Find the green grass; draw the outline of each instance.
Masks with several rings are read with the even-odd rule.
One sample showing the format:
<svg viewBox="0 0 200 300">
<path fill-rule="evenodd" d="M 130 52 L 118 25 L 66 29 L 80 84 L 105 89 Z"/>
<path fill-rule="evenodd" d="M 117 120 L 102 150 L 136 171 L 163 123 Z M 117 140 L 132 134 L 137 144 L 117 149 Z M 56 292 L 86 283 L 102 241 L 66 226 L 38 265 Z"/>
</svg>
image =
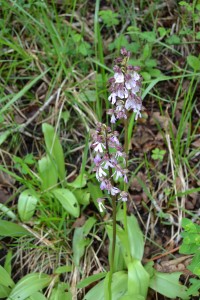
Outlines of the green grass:
<svg viewBox="0 0 200 300">
<path fill-rule="evenodd" d="M 128 128 L 130 177 L 130 202 L 128 206 L 128 213 L 137 215 L 146 238 L 148 248 L 156 253 L 165 252 L 170 238 L 176 247 L 179 241 L 181 228 L 181 218 L 199 216 L 197 199 L 192 208 L 186 205 L 200 192 L 199 181 L 199 94 L 200 57 L 198 51 L 199 35 L 197 29 L 199 25 L 199 2 L 194 0 L 190 6 L 176 3 L 170 7 L 170 14 L 163 1 L 156 1 L 150 5 L 148 1 L 116 1 L 108 1 L 104 4 L 100 1 L 25 1 L 2 0 L 0 5 L 1 21 L 0 43 L 1 47 L 0 60 L 0 188 L 8 197 L 0 199 L 0 219 L 20 224 L 28 228 L 32 235 L 5 238 L 0 232 L 0 250 L 2 257 L 0 263 L 3 267 L 7 255 L 13 256 L 9 267 L 15 282 L 32 272 L 42 272 L 51 276 L 51 283 L 45 294 L 48 299 L 54 300 L 49 296 L 59 292 L 63 283 L 67 283 L 74 297 L 78 294 L 78 299 L 83 299 L 86 289 L 74 289 L 76 283 L 90 275 L 108 270 L 108 240 L 106 225 L 111 223 L 111 211 L 110 206 L 104 216 L 99 213 L 95 199 L 102 195 L 92 169 L 91 135 L 97 121 L 109 122 L 109 117 L 105 114 L 110 105 L 107 100 L 109 93 L 107 81 L 113 74 L 112 67 L 121 47 L 125 46 L 132 53 L 130 63 L 140 66 L 143 78 L 142 91 L 143 104 L 145 108 L 142 119 L 136 123 L 132 114 Z M 58 179 L 53 187 L 43 190 L 41 182 L 38 162 L 50 153 L 45 144 L 42 126 L 46 122 L 53 126 L 63 148 L 66 174 L 65 180 Z M 18 210 L 18 198 L 24 189 L 30 189 L 36 192 L 40 199 L 30 220 L 26 222 L 21 221 Z M 69 189 L 78 199 L 80 214 L 77 218 L 69 214 L 63 206 L 50 193 L 54 187 Z M 81 237 L 84 242 L 77 247 L 78 253 L 75 259 L 73 241 L 77 228 L 84 228 Z M 152 159 L 152 151 L 157 148 L 166 151 L 162 161 Z M 70 266 L 70 270 L 57 276 L 55 270 L 62 266 Z M 94 217 L 96 221 L 90 226 L 85 229 L 84 224 L 90 217 Z M 118 122 L 117 127 L 122 133 L 120 137 L 123 142 L 123 124 Z M 168 239 L 163 238 L 162 245 L 157 237 L 165 232 Z M 133 179 L 138 181 L 138 187 L 131 186 Z M 33 163 L 26 160 L 28 154 L 32 155 Z M 81 179 L 78 183 L 73 183 L 79 174 Z M 111 18 L 107 10 L 116 14 Z M 179 23 L 172 21 L 177 19 L 179 14 Z M 49 160 L 54 163 L 55 156 Z M 150 252 L 145 258 L 151 258 Z M 75 266 L 77 259 L 80 264 Z M 138 172 L 144 176 L 138 176 Z"/>
</svg>

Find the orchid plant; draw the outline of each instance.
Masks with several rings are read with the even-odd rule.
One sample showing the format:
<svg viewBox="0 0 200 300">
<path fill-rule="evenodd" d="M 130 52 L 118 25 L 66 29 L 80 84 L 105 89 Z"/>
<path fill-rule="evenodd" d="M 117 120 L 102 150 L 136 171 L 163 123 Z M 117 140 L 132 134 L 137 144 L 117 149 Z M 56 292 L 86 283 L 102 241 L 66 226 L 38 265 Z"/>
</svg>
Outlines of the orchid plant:
<svg viewBox="0 0 200 300">
<path fill-rule="evenodd" d="M 110 118 L 111 127 L 101 123 L 97 123 L 96 130 L 92 137 L 93 141 L 92 146 L 94 153 L 94 170 L 96 173 L 96 177 L 100 184 L 100 189 L 105 192 L 105 196 L 96 200 L 101 213 L 106 209 L 105 201 L 111 201 L 112 205 L 112 226 L 107 225 L 106 229 L 111 243 L 111 247 L 109 247 L 109 262 L 110 268 L 109 272 L 91 276 L 91 279 L 87 279 L 85 283 L 81 283 L 81 287 L 90 282 L 104 278 L 93 288 L 85 295 L 84 300 L 90 300 L 95 298 L 97 300 L 130 300 L 128 299 L 142 300 L 146 299 L 149 287 L 172 299 L 179 297 L 182 299 L 188 299 L 185 287 L 180 285 L 178 280 L 181 273 L 167 274 L 155 271 L 151 262 L 143 266 L 142 261 L 144 250 L 144 243 L 143 236 L 135 216 L 127 216 L 127 210 L 126 203 L 129 197 L 128 192 L 128 129 L 130 112 L 135 113 L 135 121 L 140 117 L 143 109 L 141 96 L 141 87 L 142 79 L 138 72 L 140 68 L 128 65 L 130 54 L 131 53 L 122 47 L 120 56 L 115 61 L 114 72 L 114 76 L 109 79 L 110 87 L 110 94 L 108 99 L 113 107 L 106 112 L 112 117 Z M 124 148 L 119 141 L 119 133 L 113 129 L 114 125 L 118 120 L 124 123 Z M 122 223 L 122 227 L 117 224 L 117 210 L 123 213 L 118 215 L 118 220 Z M 128 272 L 124 271 L 124 264 Z M 164 288 L 167 281 L 168 287 Z M 119 207 L 123 204 L 123 210 Z"/>
<path fill-rule="evenodd" d="M 116 240 L 116 215 L 117 211 L 116 206 L 116 201 L 120 201 L 124 202 L 124 226 L 127 234 L 127 228 L 126 205 L 125 203 L 128 199 L 127 185 L 128 181 L 128 123 L 129 111 L 135 112 L 135 121 L 141 116 L 141 112 L 143 108 L 140 95 L 141 87 L 141 78 L 137 71 L 141 68 L 128 65 L 128 61 L 131 53 L 124 48 L 121 48 L 121 56 L 116 59 L 114 69 L 114 76 L 109 79 L 110 87 L 110 94 L 108 98 L 113 107 L 106 112 L 111 116 L 110 123 L 112 124 L 119 120 L 124 121 L 125 131 L 125 143 L 124 150 L 118 138 L 120 134 L 116 131 L 113 131 L 110 127 L 100 123 L 97 124 L 95 133 L 93 135 L 93 142 L 92 146 L 94 150 L 95 154 L 94 160 L 96 176 L 97 179 L 100 183 L 100 189 L 107 192 L 108 196 L 110 196 L 112 200 L 113 226 L 112 253 L 110 263 L 110 274 L 108 282 L 109 296 L 111 300 L 111 285 L 115 252 Z M 101 213 L 105 208 L 103 203 L 107 197 L 105 198 L 98 198 L 97 201 Z M 119 186 L 115 186 L 121 178 L 124 182 L 124 190 L 120 190 Z"/>
</svg>

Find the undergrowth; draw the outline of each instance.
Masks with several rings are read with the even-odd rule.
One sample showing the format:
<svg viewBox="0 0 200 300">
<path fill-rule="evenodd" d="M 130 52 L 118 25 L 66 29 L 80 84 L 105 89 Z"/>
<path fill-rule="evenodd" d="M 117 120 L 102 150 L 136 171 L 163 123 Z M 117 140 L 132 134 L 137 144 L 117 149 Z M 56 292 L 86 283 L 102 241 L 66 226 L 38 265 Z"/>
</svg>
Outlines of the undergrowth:
<svg viewBox="0 0 200 300">
<path fill-rule="evenodd" d="M 200 71 L 199 38 L 200 1 L 175 1 L 68 1 L 2 0 L 0 4 L 1 26 L 0 42 L 1 46 L 0 61 L 0 263 L 0 299 L 7 299 L 100 299 L 107 298 L 107 273 L 109 269 L 110 241 L 112 242 L 112 207 L 108 204 L 104 213 L 100 213 L 96 199 L 104 197 L 94 174 L 91 146 L 91 136 L 97 122 L 108 122 L 106 111 L 110 107 L 107 81 L 113 74 L 113 61 L 123 46 L 131 52 L 130 64 L 141 68 L 142 83 L 142 98 L 145 109 L 136 124 L 134 115 L 130 114 L 128 127 L 129 173 L 127 212 L 129 236 L 128 241 L 124 239 L 123 213 L 119 204 L 117 215 L 117 241 L 113 280 L 113 299 L 127 299 L 126 290 L 135 291 L 135 277 L 128 277 L 128 270 L 135 268 L 152 277 L 149 286 L 147 299 L 197 299 L 200 286 L 199 273 L 199 263 L 200 169 L 199 151 L 200 145 L 200 126 L 199 79 Z M 123 256 L 127 249 L 127 243 L 131 246 L 131 254 L 139 260 L 128 266 Z M 124 142 L 125 135 L 122 122 L 118 121 L 116 125 L 120 141 Z M 166 278 L 175 285 L 171 290 L 166 282 Z M 161 290 L 157 281 L 163 285 Z"/>
</svg>

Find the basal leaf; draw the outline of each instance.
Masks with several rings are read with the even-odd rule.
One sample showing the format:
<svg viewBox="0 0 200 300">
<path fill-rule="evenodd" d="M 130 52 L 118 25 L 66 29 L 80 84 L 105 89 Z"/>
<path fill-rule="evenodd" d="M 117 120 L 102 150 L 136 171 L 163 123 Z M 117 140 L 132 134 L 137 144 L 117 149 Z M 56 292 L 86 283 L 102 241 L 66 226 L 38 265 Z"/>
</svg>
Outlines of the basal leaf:
<svg viewBox="0 0 200 300">
<path fill-rule="evenodd" d="M 81 175 L 76 176 L 78 177 L 72 182 L 66 184 L 69 186 L 75 188 L 81 188 L 85 187 L 87 182 L 86 180 L 86 176 L 79 174 Z"/>
<path fill-rule="evenodd" d="M 81 258 L 84 254 L 85 248 L 89 243 L 89 239 L 86 239 L 84 234 L 84 230 L 83 227 L 78 227 L 80 228 L 76 228 L 74 232 L 72 245 L 73 253 L 73 260 L 76 266 L 78 266 Z"/>
<path fill-rule="evenodd" d="M 106 272 L 102 272 L 104 273 L 100 273 L 93 275 L 92 275 L 84 279 L 77 284 L 77 288 L 84 288 L 91 284 L 92 283 L 101 279 L 105 277 L 106 276 Z"/>
<path fill-rule="evenodd" d="M 68 289 L 69 291 L 69 285 L 66 283 L 59 283 L 53 290 L 51 295 L 50 300 L 72 300 L 72 296 L 70 292 L 67 292 Z"/>
<path fill-rule="evenodd" d="M 116 246 L 115 248 L 114 267 L 113 265 L 114 272 L 115 272 L 123 270 L 126 265 L 125 262 L 127 256 L 127 252 L 126 250 L 128 246 L 128 245 L 125 233 L 123 229 L 119 226 L 117 226 Z M 113 237 L 112 239 L 113 233 L 113 227 L 109 225 L 107 225 L 106 228 L 107 234 L 108 232 L 109 242 L 109 256 L 111 259 L 112 251 L 112 243 Z"/>
<path fill-rule="evenodd" d="M 49 285 L 52 279 L 51 276 L 45 274 L 33 273 L 25 276 L 17 283 L 11 292 L 8 299 L 11 300 L 23 300 L 27 298 L 46 287 Z"/>
<path fill-rule="evenodd" d="M 53 127 L 50 125 L 46 123 L 45 122 L 42 126 L 42 128 L 44 136 L 46 146 L 48 155 L 54 160 L 57 166 L 58 173 L 60 180 L 64 180 L 65 178 L 65 166 L 63 150 L 61 144 L 55 131 Z"/>
<path fill-rule="evenodd" d="M 1 285 L 8 288 L 13 288 L 15 284 L 14 282 L 7 271 L 1 266 L 0 267 L 0 285 Z"/>
<path fill-rule="evenodd" d="M 42 293 L 38 292 L 35 293 L 26 299 L 27 300 L 47 300 L 47 299 Z"/>
<path fill-rule="evenodd" d="M 80 209 L 79 204 L 73 193 L 67 189 L 57 188 L 59 189 L 56 189 L 52 190 L 52 193 L 55 197 L 60 203 L 67 212 L 76 218 L 78 217 L 80 213 Z"/>
<path fill-rule="evenodd" d="M 0 284 L 0 299 L 4 298 L 8 299 L 7 298 L 9 295 L 11 291 L 11 289 L 7 287 Z"/>
<path fill-rule="evenodd" d="M 149 275 L 139 260 L 135 260 L 128 264 L 128 294 L 133 295 L 140 295 L 146 299 L 149 285 L 149 280 L 150 276 Z"/>
<path fill-rule="evenodd" d="M 25 229 L 21 226 L 19 225 L 18 224 L 3 220 L 0 220 L 0 236 L 6 237 L 15 237 L 27 235 L 30 235 L 30 233 Z"/>
<path fill-rule="evenodd" d="M 127 276 L 126 272 L 122 271 L 120 271 L 113 274 L 112 287 L 112 299 L 115 300 L 121 300 L 124 295 L 126 294 L 127 290 Z M 104 289 L 104 284 L 105 280 L 104 279 L 96 285 L 87 293 L 83 299 L 84 300 L 105 300 Z"/>
<path fill-rule="evenodd" d="M 135 216 L 132 215 L 132 216 L 127 217 L 128 233 L 130 247 L 131 253 L 132 258 L 141 261 L 143 257 L 144 249 L 144 244 L 143 235 L 141 230 L 138 224 L 138 222 Z"/>
<path fill-rule="evenodd" d="M 154 276 L 150 278 L 150 281 L 149 286 L 156 291 L 161 294 L 167 297 L 172 299 L 176 299 L 176 297 L 180 297 L 182 299 L 188 299 L 187 293 L 186 291 L 186 287 L 180 284 L 179 282 L 179 278 L 181 274 L 180 272 L 170 273 L 172 274 L 164 273 L 163 273 L 155 271 L 154 274 Z"/>
<path fill-rule="evenodd" d="M 50 188 L 56 185 L 58 181 L 58 173 L 56 169 L 56 167 L 54 163 L 51 159 L 50 157 L 46 156 L 41 159 L 40 159 L 38 163 L 39 169 L 39 173 L 42 183 L 42 189 L 45 190 Z"/>
<path fill-rule="evenodd" d="M 36 193 L 33 191 L 29 189 L 25 190 L 20 194 L 18 202 L 18 211 L 20 218 L 23 222 L 29 221 L 33 215 L 35 211 L 37 203 L 39 200 L 39 199 Z"/>
</svg>

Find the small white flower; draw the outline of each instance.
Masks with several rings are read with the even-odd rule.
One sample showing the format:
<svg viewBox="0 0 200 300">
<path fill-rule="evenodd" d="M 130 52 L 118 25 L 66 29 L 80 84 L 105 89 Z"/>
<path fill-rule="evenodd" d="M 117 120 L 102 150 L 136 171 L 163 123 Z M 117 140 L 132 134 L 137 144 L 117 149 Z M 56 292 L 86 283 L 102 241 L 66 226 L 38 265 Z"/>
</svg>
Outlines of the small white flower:
<svg viewBox="0 0 200 300">
<path fill-rule="evenodd" d="M 116 187 L 112 187 L 111 190 L 111 195 L 115 196 L 115 195 L 119 193 L 121 191 Z"/>
<path fill-rule="evenodd" d="M 124 175 L 122 173 L 120 170 L 116 170 L 116 180 L 117 180 Z"/>
<path fill-rule="evenodd" d="M 120 198 L 117 200 L 123 200 L 121 201 L 126 202 L 128 198 L 128 193 L 124 191 L 123 190 L 120 194 Z"/>
<path fill-rule="evenodd" d="M 110 122 L 112 123 L 115 123 L 116 121 L 115 115 L 113 114 L 112 113 L 111 120 Z"/>
<path fill-rule="evenodd" d="M 100 180 L 102 176 L 103 177 L 107 175 L 105 171 L 103 170 L 101 166 L 99 166 L 97 170 L 96 175 L 97 180 Z"/>
<path fill-rule="evenodd" d="M 111 94 L 108 98 L 109 102 L 110 100 L 112 104 L 115 104 L 117 99 L 116 100 L 117 94 L 115 92 L 111 93 Z"/>
<path fill-rule="evenodd" d="M 125 82 L 126 89 L 127 88 L 129 90 L 133 88 L 135 88 L 136 84 L 136 81 L 132 78 L 128 80 Z"/>
<path fill-rule="evenodd" d="M 133 78 L 136 82 L 137 81 L 140 79 L 140 75 L 136 72 L 134 72 L 133 74 Z"/>
<path fill-rule="evenodd" d="M 125 107 L 128 111 L 130 108 L 133 108 L 133 105 L 134 103 L 132 99 L 129 98 L 126 100 Z"/>
<path fill-rule="evenodd" d="M 124 76 L 122 72 L 117 72 L 114 74 L 115 82 L 118 83 L 123 83 L 124 81 Z"/>
<path fill-rule="evenodd" d="M 139 109 L 134 109 L 135 114 L 136 112 L 135 119 L 136 120 L 137 120 L 139 116 L 141 119 L 141 114 Z"/>
<path fill-rule="evenodd" d="M 113 168 L 114 167 L 111 162 L 107 160 L 104 165 L 103 168 L 107 170 L 109 167 Z"/>
<path fill-rule="evenodd" d="M 92 145 L 95 145 L 94 151 L 97 152 L 103 153 L 102 152 L 104 151 L 103 148 L 105 149 L 106 148 L 104 144 L 99 142 L 97 142 Z"/>
<path fill-rule="evenodd" d="M 101 198 L 100 198 L 98 198 L 97 201 L 100 213 L 101 212 L 102 212 L 107 209 L 105 207 L 102 202 L 103 201 L 105 200 Z"/>
<path fill-rule="evenodd" d="M 138 93 L 138 92 L 140 89 L 138 85 L 134 85 L 136 86 L 132 87 L 131 92 L 134 94 Z"/>
<path fill-rule="evenodd" d="M 100 202 L 99 204 L 98 202 L 99 210 L 101 213 L 105 210 L 106 210 L 105 205 L 104 207 L 103 203 Z"/>
</svg>

